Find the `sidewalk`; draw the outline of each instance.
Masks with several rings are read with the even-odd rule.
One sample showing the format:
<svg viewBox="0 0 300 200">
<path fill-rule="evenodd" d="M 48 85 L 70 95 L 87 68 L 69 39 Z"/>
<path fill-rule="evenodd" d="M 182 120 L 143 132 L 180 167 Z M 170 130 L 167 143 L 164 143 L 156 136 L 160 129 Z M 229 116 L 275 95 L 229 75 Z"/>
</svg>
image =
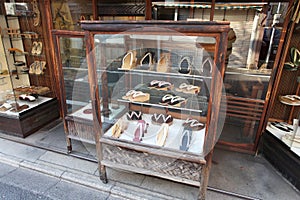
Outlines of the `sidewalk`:
<svg viewBox="0 0 300 200">
<path fill-rule="evenodd" d="M 147 199 L 151 200 L 176 199 L 185 199 L 189 200 L 196 199 L 199 188 L 153 177 L 111 169 L 107 168 L 109 182 L 105 185 L 100 181 L 96 162 L 88 161 L 68 155 L 42 149 L 0 138 L 0 163 L 8 164 L 16 167 L 29 169 L 68 181 L 86 186 L 121 197 L 125 199 Z M 210 179 L 209 186 L 245 195 L 259 199 L 299 199 L 299 193 L 289 184 L 261 157 L 253 157 L 253 156 L 220 150 L 216 150 L 214 156 Z M 223 199 L 221 200 L 238 199 L 243 199 L 208 190 L 207 195 L 207 200 Z"/>
</svg>

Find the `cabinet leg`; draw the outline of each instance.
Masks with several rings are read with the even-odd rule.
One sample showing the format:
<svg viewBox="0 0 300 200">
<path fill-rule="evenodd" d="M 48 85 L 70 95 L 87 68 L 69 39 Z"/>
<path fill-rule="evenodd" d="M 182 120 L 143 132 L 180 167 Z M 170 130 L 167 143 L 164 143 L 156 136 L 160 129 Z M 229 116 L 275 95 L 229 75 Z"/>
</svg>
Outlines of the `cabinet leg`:
<svg viewBox="0 0 300 200">
<path fill-rule="evenodd" d="M 106 171 L 106 167 L 103 165 L 99 164 L 99 166 L 100 180 L 105 184 L 107 184 L 108 183 Z"/>
<path fill-rule="evenodd" d="M 72 152 L 72 146 L 67 146 L 67 152 L 68 154 Z"/>
<path fill-rule="evenodd" d="M 72 152 L 72 146 L 71 139 L 69 138 L 65 139 L 67 140 L 67 152 L 68 154 Z"/>
</svg>

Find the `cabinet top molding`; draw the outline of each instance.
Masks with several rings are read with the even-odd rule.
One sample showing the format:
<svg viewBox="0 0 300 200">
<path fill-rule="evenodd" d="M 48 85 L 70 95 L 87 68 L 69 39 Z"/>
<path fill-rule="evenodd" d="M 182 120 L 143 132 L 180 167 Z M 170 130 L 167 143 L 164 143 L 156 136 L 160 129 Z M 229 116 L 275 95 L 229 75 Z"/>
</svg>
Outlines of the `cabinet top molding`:
<svg viewBox="0 0 300 200">
<path fill-rule="evenodd" d="M 132 29 L 144 29 L 148 31 L 148 27 L 155 27 L 176 30 L 174 31 L 184 32 L 215 33 L 228 32 L 230 28 L 230 22 L 226 21 L 181 21 L 151 20 L 147 20 L 143 21 L 81 21 L 81 26 L 83 30 L 92 31 L 101 31 L 108 32 L 110 31 L 115 32 L 119 32 L 126 31 Z M 149 33 L 151 31 L 157 31 L 154 29 L 149 29 Z"/>
</svg>

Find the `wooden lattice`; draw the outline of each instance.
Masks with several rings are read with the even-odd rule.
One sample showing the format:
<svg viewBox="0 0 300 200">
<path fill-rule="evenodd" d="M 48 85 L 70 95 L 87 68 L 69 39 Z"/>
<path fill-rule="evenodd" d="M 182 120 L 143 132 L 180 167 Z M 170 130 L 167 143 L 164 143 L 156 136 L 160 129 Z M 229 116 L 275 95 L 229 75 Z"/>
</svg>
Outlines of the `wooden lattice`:
<svg viewBox="0 0 300 200">
<path fill-rule="evenodd" d="M 183 160 L 172 158 L 160 156 L 142 152 L 136 151 L 130 149 L 120 148 L 115 146 L 103 144 L 103 159 L 114 163 L 119 164 L 125 165 L 139 169 L 150 170 L 154 172 L 176 178 L 191 180 L 198 182 L 200 181 L 202 168 L 203 168 L 203 164 L 188 162 Z"/>
<path fill-rule="evenodd" d="M 300 70 L 296 71 L 290 71 L 283 69 L 282 75 L 280 78 L 280 83 L 277 91 L 275 95 L 278 97 L 281 95 L 294 94 L 296 94 L 297 88 L 299 83 L 297 83 L 297 77 L 300 76 Z M 278 98 L 274 101 L 273 110 L 272 108 L 271 118 L 277 119 L 279 120 L 288 121 L 292 108 L 292 106 L 281 104 Z M 293 47 L 300 49 L 300 31 L 295 31 L 291 39 L 290 46 L 289 44 L 287 57 L 285 58 L 285 62 L 289 62 L 290 60 L 290 48 Z M 294 107 L 293 115 L 292 118 L 298 118 L 297 114 L 298 115 L 300 111 L 300 107 Z"/>
</svg>

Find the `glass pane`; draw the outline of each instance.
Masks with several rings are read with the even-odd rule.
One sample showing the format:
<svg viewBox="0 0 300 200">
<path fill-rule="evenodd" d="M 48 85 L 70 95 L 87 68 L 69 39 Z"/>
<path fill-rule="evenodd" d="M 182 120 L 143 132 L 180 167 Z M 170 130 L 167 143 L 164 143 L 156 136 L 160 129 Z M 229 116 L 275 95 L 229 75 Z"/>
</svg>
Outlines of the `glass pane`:
<svg viewBox="0 0 300 200">
<path fill-rule="evenodd" d="M 66 101 L 68 108 L 68 113 L 70 114 L 75 112 L 81 109 L 87 109 L 87 108 L 91 109 L 90 101 L 90 97 L 88 77 L 88 70 L 87 66 L 86 59 L 85 43 L 83 38 L 79 38 L 61 37 L 60 40 L 60 51 L 62 63 L 65 91 Z M 89 112 L 91 115 L 91 110 L 87 110 L 84 112 Z"/>
</svg>

